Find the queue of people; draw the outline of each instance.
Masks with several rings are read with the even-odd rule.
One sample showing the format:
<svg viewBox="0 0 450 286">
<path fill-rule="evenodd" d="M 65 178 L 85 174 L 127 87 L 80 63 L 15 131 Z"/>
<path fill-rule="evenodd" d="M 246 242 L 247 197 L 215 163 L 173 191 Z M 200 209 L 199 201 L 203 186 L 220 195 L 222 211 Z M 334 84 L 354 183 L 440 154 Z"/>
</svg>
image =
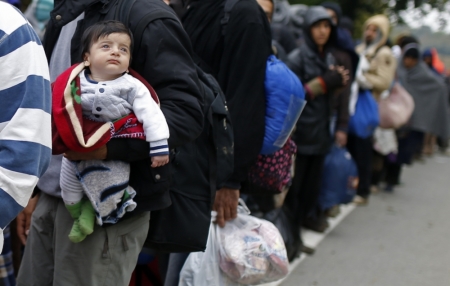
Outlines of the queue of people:
<svg viewBox="0 0 450 286">
<path fill-rule="evenodd" d="M 240 204 L 246 204 L 256 218 L 270 221 L 278 228 L 283 247 L 272 252 L 271 260 L 248 262 L 259 274 L 239 281 L 268 281 L 276 269 L 286 276 L 286 265 L 304 253 L 311 255 L 315 252 L 302 241 L 302 227 L 325 233 L 329 218 L 338 215 L 341 199 L 322 204 L 328 159 L 336 148 L 350 153 L 355 172 L 344 175 L 344 188 L 355 192 L 350 201 L 361 206 L 369 204 L 371 193 L 379 192 L 383 183 L 388 193 L 401 183 L 401 167 L 433 153 L 437 144 L 445 153 L 450 135 L 449 87 L 435 51 L 422 51 L 418 40 L 409 35 L 399 38 L 394 49 L 389 44 L 390 21 L 385 15 L 376 15 L 365 21 L 361 43 L 356 46 L 352 34 L 352 24 L 335 2 L 305 8 L 301 29 L 294 32 L 288 21 L 276 22 L 274 0 L 55 0 L 51 12 L 45 13 L 52 1 L 34 0 L 24 15 L 10 4 L 0 2 L 0 37 L 8 39 L 0 42 L 1 96 L 7 101 L 0 126 L 0 152 L 5 153 L 0 162 L 0 234 L 5 233 L 6 243 L 2 253 L 4 265 L 0 265 L 0 285 L 129 285 L 140 254 L 150 250 L 159 263 L 157 284 L 163 285 L 213 285 L 206 281 L 192 284 L 186 275 L 196 276 L 191 254 L 211 249 L 213 227 L 225 229 L 242 215 Z M 270 102 L 266 100 L 268 60 L 274 53 L 302 85 L 306 106 L 294 112 L 300 116 L 284 134 L 289 134 L 273 154 L 260 154 L 267 131 L 266 126 Z M 409 119 L 394 126 L 380 126 L 379 105 L 393 94 L 396 83 L 404 88 L 402 95 L 416 106 L 399 106 Z M 11 241 L 15 238 L 25 247 L 15 249 L 22 263 L 15 263 L 17 273 L 13 272 Z M 230 258 L 227 263 L 216 261 L 226 275 L 235 261 Z M 271 171 L 280 182 L 274 192 L 273 179 L 266 179 Z M 16 233 L 11 234 L 7 225 L 16 217 Z M 253 187 L 255 176 L 264 186 Z M 280 95 L 287 83 L 279 82 Z"/>
</svg>

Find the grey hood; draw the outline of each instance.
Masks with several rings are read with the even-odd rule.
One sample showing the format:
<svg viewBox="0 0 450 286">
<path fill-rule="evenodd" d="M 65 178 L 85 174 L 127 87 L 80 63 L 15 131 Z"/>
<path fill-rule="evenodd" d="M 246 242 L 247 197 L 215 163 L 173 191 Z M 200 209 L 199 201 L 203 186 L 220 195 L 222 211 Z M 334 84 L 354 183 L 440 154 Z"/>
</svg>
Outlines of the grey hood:
<svg viewBox="0 0 450 286">
<path fill-rule="evenodd" d="M 316 45 L 311 37 L 311 33 L 310 32 L 311 26 L 319 21 L 324 20 L 328 20 L 332 27 L 332 31 L 330 37 L 328 41 L 327 46 L 331 46 L 335 44 L 336 40 L 336 28 L 333 22 L 331 17 L 325 8 L 321 6 L 313 6 L 308 9 L 305 16 L 304 29 L 304 38 L 305 42 L 312 50 L 317 51 Z"/>
<path fill-rule="evenodd" d="M 307 11 L 304 19 L 305 29 L 309 29 L 315 23 L 322 20 L 329 20 L 330 23 L 334 26 L 332 19 L 325 8 L 321 6 L 311 6 Z"/>
</svg>

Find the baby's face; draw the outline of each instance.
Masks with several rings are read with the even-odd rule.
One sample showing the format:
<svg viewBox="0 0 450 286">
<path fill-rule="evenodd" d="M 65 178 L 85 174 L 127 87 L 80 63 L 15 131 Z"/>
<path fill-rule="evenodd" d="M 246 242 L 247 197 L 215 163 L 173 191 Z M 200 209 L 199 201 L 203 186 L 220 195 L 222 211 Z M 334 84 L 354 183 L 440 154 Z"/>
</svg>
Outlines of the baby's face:
<svg viewBox="0 0 450 286">
<path fill-rule="evenodd" d="M 130 49 L 131 41 L 130 37 L 126 34 L 114 33 L 104 37 L 103 37 L 93 44 L 89 52 L 85 56 L 86 60 L 90 62 L 90 69 L 93 77 L 103 81 L 116 79 L 117 78 L 127 71 L 129 66 L 131 53 Z"/>
</svg>

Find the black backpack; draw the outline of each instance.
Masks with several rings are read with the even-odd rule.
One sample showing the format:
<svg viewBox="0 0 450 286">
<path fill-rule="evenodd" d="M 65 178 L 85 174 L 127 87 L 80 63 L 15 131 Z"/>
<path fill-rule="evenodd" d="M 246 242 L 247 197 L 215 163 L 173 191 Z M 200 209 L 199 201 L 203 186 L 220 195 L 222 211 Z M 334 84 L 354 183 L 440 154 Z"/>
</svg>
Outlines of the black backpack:
<svg viewBox="0 0 450 286">
<path fill-rule="evenodd" d="M 215 78 L 211 75 L 204 72 L 197 64 L 197 71 L 203 94 L 204 131 L 198 140 L 202 140 L 201 147 L 206 147 L 209 160 L 209 176 L 210 188 L 203 194 L 187 194 L 171 190 L 172 205 L 165 209 L 152 212 L 149 234 L 145 245 L 151 248 L 168 252 L 184 252 L 205 251 L 211 220 L 211 212 L 216 190 L 221 188 L 232 174 L 234 169 L 234 139 L 233 130 L 225 96 Z M 152 22 L 159 19 L 166 19 L 179 20 L 174 14 L 162 9 L 158 9 L 150 12 L 141 18 L 133 31 L 134 45 L 138 49 L 142 39 L 142 35 L 148 25 Z M 136 0 L 117 0 L 113 19 L 120 21 L 128 27 L 131 9 Z M 178 164 L 173 162 L 172 167 L 177 172 L 186 172 L 186 164 Z M 184 160 L 180 153 L 189 147 L 180 146 L 177 151 L 180 155 L 175 157 L 174 161 Z M 197 56 L 194 60 L 199 61 Z"/>
</svg>

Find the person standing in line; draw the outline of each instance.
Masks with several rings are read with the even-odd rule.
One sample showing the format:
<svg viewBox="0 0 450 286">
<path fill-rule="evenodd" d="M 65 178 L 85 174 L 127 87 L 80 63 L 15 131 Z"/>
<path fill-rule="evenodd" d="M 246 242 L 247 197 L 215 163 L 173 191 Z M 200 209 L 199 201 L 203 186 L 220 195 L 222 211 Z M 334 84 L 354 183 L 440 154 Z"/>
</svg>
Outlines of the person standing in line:
<svg viewBox="0 0 450 286">
<path fill-rule="evenodd" d="M 0 273 L 0 285 L 5 280 L 7 285 L 14 284 L 14 277 L 11 263 L 2 264 L 12 260 L 11 246 L 8 239 L 9 231 L 8 225 L 21 211 L 27 204 L 39 179 L 46 170 L 49 164 L 51 155 L 51 94 L 48 68 L 43 47 L 38 37 L 31 26 L 19 10 L 7 3 L 0 2 L 0 145 L 0 250 L 1 254 Z M 4 230 L 7 235 L 6 244 L 2 252 Z"/>
<path fill-rule="evenodd" d="M 230 178 L 216 188 L 213 209 L 218 212 L 216 222 L 222 227 L 237 216 L 237 208 L 241 187 L 241 183 L 247 179 L 250 167 L 255 163 L 262 146 L 265 129 L 265 94 L 264 83 L 267 59 L 272 52 L 270 26 L 266 15 L 255 0 L 238 0 L 231 11 L 226 27 L 221 22 L 225 15 L 224 7 L 228 0 L 171 0 L 170 5 L 175 10 L 191 40 L 194 51 L 198 57 L 197 62 L 201 69 L 215 77 L 225 95 L 234 133 L 234 171 Z M 165 280 L 165 285 L 178 285 L 178 279 L 180 271 L 187 257 L 188 253 L 171 253 L 169 259 L 167 273 Z"/>
<path fill-rule="evenodd" d="M 336 38 L 335 47 L 332 52 L 337 61 L 349 72 L 350 77 L 349 82 L 344 89 L 337 89 L 337 95 L 333 97 L 333 109 L 332 114 L 333 118 L 331 130 L 335 135 L 335 143 L 340 147 L 345 148 L 348 140 L 349 110 L 349 101 L 351 90 L 351 84 L 354 78 L 354 73 L 358 65 L 359 57 L 354 50 L 353 41 L 349 32 L 340 26 L 342 17 L 343 17 L 341 7 L 336 3 L 324 2 L 320 5 L 325 8 L 336 26 Z M 318 210 L 318 214 L 319 220 L 311 219 L 309 225 L 314 230 L 324 231 L 326 229 L 320 225 L 328 225 L 325 221 L 327 217 L 334 217 L 338 215 L 340 211 L 339 205 L 335 205 L 321 213 L 321 210 Z"/>
<path fill-rule="evenodd" d="M 442 77 L 437 77 L 434 73 L 421 58 L 420 49 L 416 39 L 410 37 L 401 44 L 402 54 L 397 71 L 397 77 L 400 83 L 414 99 L 415 104 L 415 108 L 411 118 L 409 124 L 398 131 L 399 151 L 398 155 L 395 161 L 387 164 L 386 182 L 390 192 L 393 191 L 395 186 L 399 184 L 403 165 L 409 165 L 413 162 L 414 155 L 421 151 L 426 132 L 427 133 L 434 134 L 443 138 L 448 138 L 450 134 L 450 125 L 449 118 L 450 114 L 448 105 L 447 88 Z"/>
<path fill-rule="evenodd" d="M 337 90 L 347 85 L 349 81 L 349 71 L 342 67 L 333 54 L 335 46 L 336 32 L 334 22 L 324 7 L 317 6 L 309 8 L 306 14 L 304 31 L 305 45 L 289 54 L 287 65 L 299 78 L 302 82 L 306 92 L 308 101 L 297 123 L 297 127 L 292 137 L 297 145 L 297 156 L 295 166 L 295 176 L 286 198 L 285 204 L 290 213 L 292 224 L 292 235 L 295 239 L 295 245 L 288 255 L 291 261 L 303 251 L 311 254 L 312 250 L 303 246 L 300 230 L 306 219 L 316 210 L 320 189 L 321 176 L 325 157 L 329 151 L 333 141 L 330 130 L 330 121 L 334 98 Z"/>
<path fill-rule="evenodd" d="M 358 69 L 362 72 L 356 74 L 356 79 L 359 89 L 370 90 L 376 101 L 380 99 L 381 94 L 390 87 L 394 79 L 397 64 L 391 49 L 387 44 L 390 26 L 388 18 L 384 15 L 377 15 L 370 18 L 365 22 L 364 29 L 364 38 L 362 43 L 355 48 L 360 57 Z M 359 175 L 359 184 L 356 196 L 354 202 L 358 205 L 367 205 L 370 193 L 373 170 L 378 171 L 383 168 L 384 156 L 374 153 L 372 136 L 366 138 L 362 138 L 350 133 L 348 140 L 348 149 L 357 164 Z M 356 105 L 358 90 L 351 95 L 350 109 Z M 376 166 L 374 169 L 372 163 Z"/>
<path fill-rule="evenodd" d="M 200 1 L 186 1 L 189 8 L 181 18 L 186 31 L 190 38 L 195 52 L 202 60 L 204 70 L 210 72 L 218 81 L 226 97 L 229 110 L 234 127 L 235 152 L 234 159 L 234 172 L 227 182 L 217 192 L 214 208 L 218 213 L 217 221 L 220 226 L 224 226 L 225 222 L 236 217 L 237 213 L 237 207 L 241 182 L 246 180 L 248 171 L 255 162 L 262 146 L 265 129 L 265 96 L 264 83 L 267 59 L 271 53 L 271 36 L 269 23 L 266 16 L 255 0 L 241 0 L 236 3 L 230 14 L 229 22 L 225 27 L 220 23 L 224 15 L 224 7 L 226 0 L 204 0 Z"/>
<path fill-rule="evenodd" d="M 21 220 L 18 228 L 26 239 L 26 245 L 23 260 L 18 276 L 18 285 L 128 285 L 149 230 L 150 212 L 166 208 L 172 204 L 169 191 L 171 172 L 169 164 L 156 168 L 151 168 L 149 144 L 142 139 L 111 139 L 106 145 L 89 153 L 66 152 L 65 156 L 70 160 L 118 160 L 130 163 L 130 177 L 129 184 L 137 193 L 135 199 L 137 206 L 135 210 L 115 224 L 103 227 L 96 226 L 94 232 L 83 241 L 76 244 L 69 241 L 68 237 L 73 221 L 61 198 L 60 179 L 62 156 L 53 156 L 49 169 L 38 184 L 40 196 L 34 210 L 30 208 L 25 214 L 33 213 L 29 235 L 23 224 L 30 219 Z M 152 85 L 159 97 L 162 111 L 169 127 L 170 137 L 168 141 L 171 150 L 183 145 L 197 138 L 203 130 L 202 95 L 189 39 L 178 21 L 167 19 L 161 19 L 151 22 L 143 31 L 140 43 L 133 49 L 132 60 L 130 67 Z M 85 30 L 99 21 L 114 17 L 117 7 L 117 0 L 55 0 L 55 7 L 51 14 L 44 38 L 44 46 L 50 66 L 51 81 L 55 80 L 57 76 L 74 64 L 79 62 L 82 52 L 81 37 Z M 166 10 L 169 14 L 174 12 L 161 0 L 136 0 L 131 8 L 128 26 L 133 34 L 141 19 L 153 10 Z"/>
</svg>

